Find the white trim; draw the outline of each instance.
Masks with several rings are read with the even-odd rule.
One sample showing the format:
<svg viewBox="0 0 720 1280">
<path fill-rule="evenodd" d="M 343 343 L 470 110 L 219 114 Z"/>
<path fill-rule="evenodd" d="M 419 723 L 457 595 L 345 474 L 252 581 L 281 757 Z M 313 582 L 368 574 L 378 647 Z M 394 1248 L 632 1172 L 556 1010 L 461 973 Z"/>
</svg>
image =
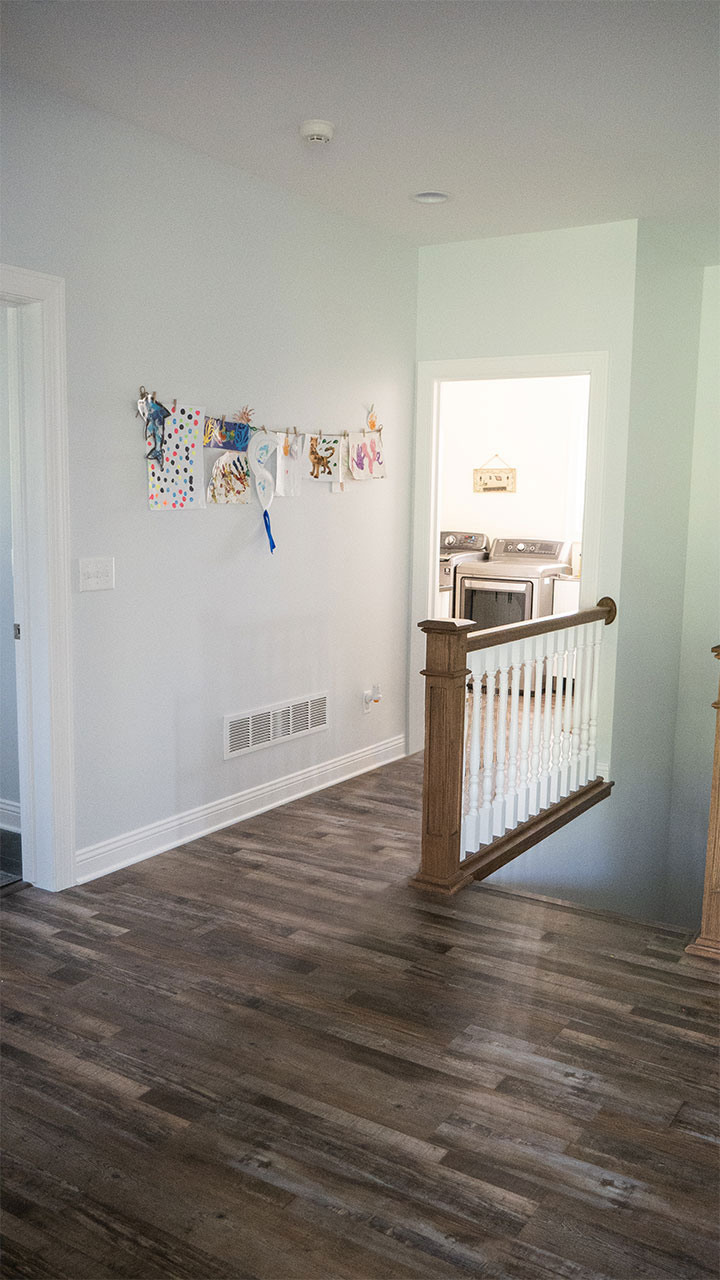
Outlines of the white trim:
<svg viewBox="0 0 720 1280">
<path fill-rule="evenodd" d="M 54 891 L 73 884 L 75 829 L 71 659 L 71 606 L 68 442 L 65 336 L 65 288 L 63 279 L 2 264 L 0 268 L 0 301 L 9 305 L 18 359 L 11 427 L 14 577 L 17 615 L 22 637 L 15 649 L 18 660 L 18 719 L 24 876 L 28 881 Z M 23 417 L 32 416 L 32 431 L 23 430 Z"/>
<path fill-rule="evenodd" d="M 21 832 L 21 816 L 20 803 L 0 798 L 0 827 L 4 830 L 19 833 Z"/>
<path fill-rule="evenodd" d="M 118 837 L 79 850 L 76 859 L 76 883 L 81 884 L 202 837 L 212 832 L 404 757 L 406 753 L 405 735 L 399 735 L 383 742 L 348 753 L 331 761 L 310 767 L 135 830 Z"/>
<path fill-rule="evenodd" d="M 599 579 L 606 464 L 606 417 L 608 366 L 607 351 L 418 362 L 417 377 L 414 488 L 413 551 L 411 586 L 411 621 L 408 702 L 408 752 L 422 750 L 424 735 L 423 688 L 419 673 L 424 665 L 424 637 L 416 624 L 434 615 L 440 528 L 438 521 L 439 397 L 441 382 L 532 377 L 552 377 L 583 373 L 590 374 L 590 387 L 580 608 L 594 603 L 604 594 Z M 604 720 L 604 736 L 611 741 L 612 724 Z"/>
</svg>

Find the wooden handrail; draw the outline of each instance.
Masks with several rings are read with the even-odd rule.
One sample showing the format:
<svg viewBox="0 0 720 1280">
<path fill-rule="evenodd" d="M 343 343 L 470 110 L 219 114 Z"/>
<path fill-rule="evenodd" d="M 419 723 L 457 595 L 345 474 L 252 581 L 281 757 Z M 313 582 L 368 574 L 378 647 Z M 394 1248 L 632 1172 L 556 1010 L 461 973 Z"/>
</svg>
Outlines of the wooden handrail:
<svg viewBox="0 0 720 1280">
<path fill-rule="evenodd" d="M 425 743 L 421 866 L 412 883 L 418 887 L 451 894 L 471 879 L 484 876 L 610 794 L 611 782 L 587 776 L 591 760 L 594 768 L 597 715 L 597 669 L 598 624 L 614 622 L 617 611 L 613 600 L 604 596 L 594 608 L 483 630 L 468 619 L 429 619 L 418 624 L 426 636 Z M 573 702 L 573 679 L 568 682 L 567 716 L 562 723 L 546 697 L 541 727 L 537 701 L 533 714 L 533 746 L 529 747 L 529 698 L 523 705 L 524 760 L 533 764 L 530 784 L 525 770 L 525 810 L 531 809 L 526 821 L 519 821 L 519 789 L 514 781 L 500 800 L 501 810 L 493 813 L 494 730 L 486 712 L 483 745 L 479 746 L 480 718 L 475 715 L 470 763 L 475 793 L 469 812 L 477 853 L 464 848 L 464 769 L 469 666 L 470 655 L 481 650 L 498 650 L 498 696 L 511 721 L 510 736 L 515 735 L 514 760 L 518 760 L 518 729 L 519 669 L 523 668 L 523 699 L 533 679 L 538 690 L 544 661 L 576 662 L 583 699 Z M 552 639 L 541 640 L 529 657 L 525 641 L 585 627 L 595 629 L 596 639 L 587 647 L 587 632 L 579 631 L 580 641 L 564 636 L 560 651 Z M 568 742 L 568 756 L 549 765 L 551 731 Z M 507 835 L 497 840 L 494 822 L 505 822 L 505 794 L 515 806 Z M 501 760 L 496 773 L 504 773 L 506 739 L 504 727 L 499 736 Z M 484 791 L 481 829 L 478 789 L 482 781 Z M 593 683 L 582 682 L 582 671 L 589 671 L 593 663 Z M 513 692 L 509 701 L 508 670 L 513 667 Z M 489 698 L 493 698 L 495 675 L 488 675 Z M 475 697 L 485 696 L 480 680 Z M 532 807 L 544 793 L 542 808 Z M 520 650 L 508 648 L 519 641 L 524 642 Z M 492 830 L 491 843 L 481 831 Z M 480 778 L 480 753 L 484 761 Z"/>
<path fill-rule="evenodd" d="M 417 624 L 424 633 L 436 632 L 463 635 L 466 652 L 477 651 L 527 638 L 603 620 L 607 626 L 614 622 L 617 612 L 615 602 L 609 597 L 603 597 L 595 607 L 569 613 L 554 615 L 478 631 L 475 623 L 466 619 L 430 619 Z"/>
</svg>

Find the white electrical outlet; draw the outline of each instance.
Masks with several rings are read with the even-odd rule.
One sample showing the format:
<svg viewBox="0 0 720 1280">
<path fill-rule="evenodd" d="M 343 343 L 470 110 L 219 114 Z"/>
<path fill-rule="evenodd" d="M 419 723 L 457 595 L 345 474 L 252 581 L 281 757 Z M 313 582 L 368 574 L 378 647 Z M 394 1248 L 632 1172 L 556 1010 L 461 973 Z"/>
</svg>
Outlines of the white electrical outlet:
<svg viewBox="0 0 720 1280">
<path fill-rule="evenodd" d="M 365 690 L 363 694 L 363 710 L 365 714 L 369 713 L 373 706 L 382 700 L 382 693 L 379 684 L 374 684 L 371 690 Z"/>
<path fill-rule="evenodd" d="M 88 591 L 114 589 L 115 585 L 115 566 L 114 557 L 79 558 L 79 591 Z"/>
</svg>

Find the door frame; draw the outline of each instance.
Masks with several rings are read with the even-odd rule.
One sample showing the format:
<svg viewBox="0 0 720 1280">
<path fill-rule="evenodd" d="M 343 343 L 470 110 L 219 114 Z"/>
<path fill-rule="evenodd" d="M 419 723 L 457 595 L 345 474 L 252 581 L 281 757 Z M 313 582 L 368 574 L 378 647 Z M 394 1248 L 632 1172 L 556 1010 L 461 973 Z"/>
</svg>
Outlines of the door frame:
<svg viewBox="0 0 720 1280">
<path fill-rule="evenodd" d="M 44 889 L 59 890 L 74 884 L 75 824 L 72 676 L 68 438 L 66 372 L 65 283 L 62 278 L 0 264 L 0 301 L 8 307 L 11 483 L 15 616 L 22 629 L 16 652 L 23 878 Z"/>
<path fill-rule="evenodd" d="M 422 751 L 424 740 L 424 719 L 421 672 L 424 663 L 424 637 L 417 623 L 433 616 L 440 533 L 438 513 L 439 427 L 440 389 L 442 382 L 590 375 L 580 597 L 580 608 L 594 606 L 601 594 L 600 571 L 607 430 L 608 351 L 550 354 L 418 362 L 417 370 L 414 475 L 413 551 L 411 579 L 411 613 L 408 700 L 408 752 Z M 603 767 L 609 770 L 609 750 L 612 728 L 611 718 L 603 723 Z"/>
</svg>

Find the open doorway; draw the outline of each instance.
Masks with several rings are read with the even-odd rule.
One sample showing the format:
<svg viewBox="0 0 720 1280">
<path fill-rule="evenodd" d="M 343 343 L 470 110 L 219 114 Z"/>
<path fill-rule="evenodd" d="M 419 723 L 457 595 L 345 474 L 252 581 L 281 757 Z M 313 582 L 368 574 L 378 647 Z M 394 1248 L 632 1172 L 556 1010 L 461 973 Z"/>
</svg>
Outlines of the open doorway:
<svg viewBox="0 0 720 1280">
<path fill-rule="evenodd" d="M 552 392 L 564 383 L 569 402 L 576 396 L 575 410 L 586 425 L 584 455 L 581 430 L 574 450 L 565 450 L 563 465 L 555 465 L 556 481 L 562 481 L 564 510 L 558 537 L 581 530 L 580 537 L 567 538 L 575 547 L 573 584 L 565 601 L 557 594 L 558 613 L 593 606 L 608 589 L 600 574 L 606 574 L 607 556 L 603 556 L 603 509 L 612 507 L 606 452 L 606 429 L 608 357 L 606 351 L 548 355 L 506 356 L 422 362 L 418 365 L 408 703 L 408 752 L 421 751 L 424 738 L 424 638 L 417 623 L 438 615 L 439 557 L 440 534 L 451 514 L 442 492 L 449 463 L 441 453 L 441 410 L 453 398 L 462 399 L 464 384 L 517 384 L 517 409 L 524 395 L 532 396 L 532 383 L 547 388 L 546 410 L 552 414 Z M 553 488 L 553 449 L 558 444 L 553 432 L 541 457 L 533 461 L 529 452 L 523 455 L 519 430 L 512 439 L 505 431 L 506 442 L 473 444 L 462 465 L 465 508 L 453 508 L 468 530 L 513 540 L 513 549 L 518 539 L 551 537 L 549 528 L 519 528 L 519 521 L 544 515 L 537 508 L 513 506 L 510 499 L 542 501 Z M 494 493 L 493 502 L 501 501 L 504 506 L 492 506 L 489 493 L 480 507 L 471 505 L 483 496 L 473 492 L 473 473 L 498 452 L 506 469 L 515 470 L 518 492 Z M 603 760 L 609 768 L 615 661 L 614 636 L 606 647 L 601 673 Z M 506 421 L 509 410 L 492 419 L 493 430 Z M 534 446 L 540 449 L 541 429 L 534 431 Z M 502 388 L 497 394 L 487 389 L 486 397 L 504 398 Z M 515 445 L 521 452 L 508 457 Z M 585 472 L 584 491 L 580 477 Z"/>
<path fill-rule="evenodd" d="M 442 381 L 440 385 L 437 497 L 440 567 L 435 616 L 472 617 L 483 628 L 579 608 L 590 378 L 587 372 L 561 376 Z M 474 589 L 463 572 L 475 565 Z M 489 557 L 483 565 L 470 558 L 474 549 L 480 558 Z"/>
</svg>

